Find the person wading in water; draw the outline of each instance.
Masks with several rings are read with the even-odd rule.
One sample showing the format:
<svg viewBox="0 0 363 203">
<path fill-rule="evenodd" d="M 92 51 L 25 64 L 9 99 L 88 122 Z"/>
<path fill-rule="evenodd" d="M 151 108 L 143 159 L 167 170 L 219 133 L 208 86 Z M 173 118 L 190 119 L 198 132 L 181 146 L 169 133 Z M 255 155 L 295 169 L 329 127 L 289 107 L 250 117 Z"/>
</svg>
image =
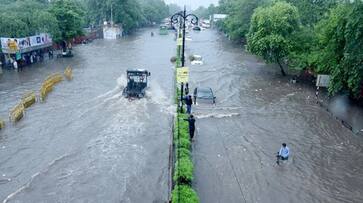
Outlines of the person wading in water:
<svg viewBox="0 0 363 203">
<path fill-rule="evenodd" d="M 282 147 L 280 149 L 278 153 L 277 151 L 277 159 L 276 163 L 279 164 L 280 162 L 280 160 L 288 160 L 289 154 L 289 149 L 286 144 L 287 143 L 282 143 Z"/>
</svg>

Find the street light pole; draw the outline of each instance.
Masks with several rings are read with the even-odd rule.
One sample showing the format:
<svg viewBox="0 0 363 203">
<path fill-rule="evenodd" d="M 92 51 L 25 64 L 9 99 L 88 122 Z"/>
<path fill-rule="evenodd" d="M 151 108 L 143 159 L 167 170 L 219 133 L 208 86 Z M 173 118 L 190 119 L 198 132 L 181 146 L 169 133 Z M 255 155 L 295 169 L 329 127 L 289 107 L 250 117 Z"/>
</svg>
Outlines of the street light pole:
<svg viewBox="0 0 363 203">
<path fill-rule="evenodd" d="M 184 19 L 183 22 L 182 28 L 183 32 L 183 36 L 181 37 L 183 37 L 182 46 L 182 67 L 184 67 L 185 63 L 185 30 L 186 26 L 185 28 L 186 19 Z M 184 6 L 183 16 L 186 16 L 186 7 Z"/>
<path fill-rule="evenodd" d="M 174 14 L 171 18 L 171 24 L 178 24 L 179 22 L 179 28 L 182 29 L 182 51 L 181 62 L 182 67 L 186 66 L 185 65 L 185 40 L 186 24 L 186 20 L 187 22 L 189 18 L 192 25 L 198 25 L 198 18 L 196 15 L 192 14 L 187 14 L 186 11 L 186 6 L 184 6 L 184 10 Z M 183 101 L 183 95 L 184 85 L 185 84 L 181 83 L 181 89 L 180 104 L 180 112 L 184 111 L 183 110 L 183 104 L 182 99 Z"/>
</svg>

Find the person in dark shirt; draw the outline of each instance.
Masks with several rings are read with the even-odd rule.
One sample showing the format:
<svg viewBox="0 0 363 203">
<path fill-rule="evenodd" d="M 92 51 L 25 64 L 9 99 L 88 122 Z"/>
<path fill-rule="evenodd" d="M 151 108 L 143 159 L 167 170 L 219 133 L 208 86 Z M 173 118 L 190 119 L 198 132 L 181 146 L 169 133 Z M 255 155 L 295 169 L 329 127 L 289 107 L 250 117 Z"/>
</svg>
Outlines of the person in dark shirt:
<svg viewBox="0 0 363 203">
<path fill-rule="evenodd" d="M 195 129 L 195 120 L 193 115 L 190 115 L 188 119 L 183 119 L 187 121 L 188 121 L 189 125 L 189 129 L 190 139 L 193 140 Z"/>
<path fill-rule="evenodd" d="M 191 114 L 191 108 L 193 103 L 191 95 L 189 95 L 185 97 L 185 103 L 187 107 L 187 113 L 190 114 Z"/>
</svg>

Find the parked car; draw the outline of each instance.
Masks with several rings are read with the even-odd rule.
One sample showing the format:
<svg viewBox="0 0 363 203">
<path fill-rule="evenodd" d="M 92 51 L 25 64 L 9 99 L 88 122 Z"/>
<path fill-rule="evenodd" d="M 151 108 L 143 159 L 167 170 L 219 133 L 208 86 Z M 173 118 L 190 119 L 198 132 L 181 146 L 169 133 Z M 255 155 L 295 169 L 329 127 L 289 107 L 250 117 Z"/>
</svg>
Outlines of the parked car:
<svg viewBox="0 0 363 203">
<path fill-rule="evenodd" d="M 201 28 L 198 26 L 196 26 L 192 28 L 194 29 L 192 30 L 197 31 L 201 31 Z"/>
<path fill-rule="evenodd" d="M 211 88 L 207 87 L 198 87 L 194 89 L 194 95 L 193 93 L 194 100 L 194 104 L 201 103 L 208 103 L 215 104 L 216 97 L 215 97 Z"/>
<path fill-rule="evenodd" d="M 192 55 L 188 58 L 191 60 L 191 64 L 194 65 L 203 65 L 202 57 L 199 55 Z"/>
</svg>

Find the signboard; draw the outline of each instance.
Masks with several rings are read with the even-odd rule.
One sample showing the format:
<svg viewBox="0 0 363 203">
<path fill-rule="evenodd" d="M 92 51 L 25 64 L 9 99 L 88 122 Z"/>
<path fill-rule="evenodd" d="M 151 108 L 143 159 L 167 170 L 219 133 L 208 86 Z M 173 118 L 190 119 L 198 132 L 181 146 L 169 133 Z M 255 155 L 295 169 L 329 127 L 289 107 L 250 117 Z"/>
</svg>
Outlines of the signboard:
<svg viewBox="0 0 363 203">
<path fill-rule="evenodd" d="M 180 83 L 187 83 L 189 79 L 189 68 L 187 67 L 179 67 L 181 68 L 176 68 L 177 74 L 177 82 Z"/>
<path fill-rule="evenodd" d="M 5 37 L 0 38 L 1 43 L 1 47 L 3 51 L 3 53 L 14 53 L 18 51 L 22 52 L 22 53 L 27 49 L 36 48 L 45 45 L 52 45 L 52 40 L 49 34 L 45 33 L 43 33 L 38 35 L 22 38 L 3 38 Z"/>
<path fill-rule="evenodd" d="M 182 38 L 178 38 L 177 41 L 177 46 L 182 46 Z"/>
<path fill-rule="evenodd" d="M 328 75 L 318 75 L 316 83 L 317 88 L 318 87 L 327 87 L 329 86 L 330 76 Z"/>
</svg>

